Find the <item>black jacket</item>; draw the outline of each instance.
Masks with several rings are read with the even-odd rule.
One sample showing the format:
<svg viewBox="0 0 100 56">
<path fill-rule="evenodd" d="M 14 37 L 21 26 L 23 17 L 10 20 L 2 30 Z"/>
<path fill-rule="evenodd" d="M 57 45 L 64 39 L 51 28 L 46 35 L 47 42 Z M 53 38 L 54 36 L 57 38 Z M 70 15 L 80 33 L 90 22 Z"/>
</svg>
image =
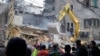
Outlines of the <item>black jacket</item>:
<svg viewBox="0 0 100 56">
<path fill-rule="evenodd" d="M 69 53 L 65 53 L 60 56 L 73 56 L 73 55 Z"/>
<path fill-rule="evenodd" d="M 100 51 L 98 47 L 93 47 L 90 52 L 90 55 L 93 56 L 100 56 Z"/>
<path fill-rule="evenodd" d="M 75 56 L 88 56 L 88 52 L 86 48 L 81 46 L 82 47 L 79 47 L 76 49 Z"/>
</svg>

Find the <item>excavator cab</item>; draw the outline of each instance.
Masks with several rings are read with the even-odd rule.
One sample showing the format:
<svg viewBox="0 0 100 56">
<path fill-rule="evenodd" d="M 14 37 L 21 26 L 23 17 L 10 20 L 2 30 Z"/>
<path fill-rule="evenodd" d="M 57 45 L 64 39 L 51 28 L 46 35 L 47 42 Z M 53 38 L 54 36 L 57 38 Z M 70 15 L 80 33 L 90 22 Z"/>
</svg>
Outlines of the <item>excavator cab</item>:
<svg viewBox="0 0 100 56">
<path fill-rule="evenodd" d="M 79 33 L 79 37 L 82 38 L 88 38 L 90 36 L 91 32 L 91 30 L 80 30 Z"/>
<path fill-rule="evenodd" d="M 82 40 L 82 44 L 84 44 L 90 42 L 92 39 L 93 41 L 92 33 L 91 35 L 91 30 L 80 30 L 79 33 L 79 39 Z"/>
<path fill-rule="evenodd" d="M 83 38 L 88 38 L 89 36 L 89 32 L 80 32 L 79 35 L 79 37 L 85 39 Z"/>
</svg>

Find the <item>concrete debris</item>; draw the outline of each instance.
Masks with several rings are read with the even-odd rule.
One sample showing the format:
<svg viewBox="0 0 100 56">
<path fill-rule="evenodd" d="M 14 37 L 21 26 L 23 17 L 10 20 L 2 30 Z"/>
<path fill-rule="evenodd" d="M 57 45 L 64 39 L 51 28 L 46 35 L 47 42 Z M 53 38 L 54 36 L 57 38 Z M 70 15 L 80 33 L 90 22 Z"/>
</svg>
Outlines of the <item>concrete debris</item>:
<svg viewBox="0 0 100 56">
<path fill-rule="evenodd" d="M 45 2 L 44 1 L 46 0 L 24 0 L 20 1 L 20 2 L 16 0 L 18 2 L 14 2 L 16 3 L 16 8 L 20 8 L 18 9 L 15 10 L 18 11 L 20 9 L 23 11 L 25 12 L 23 13 L 30 13 L 38 15 L 41 15 L 44 9 L 44 6 Z"/>
<path fill-rule="evenodd" d="M 18 26 L 22 26 L 23 24 L 23 20 L 22 16 L 15 15 L 13 20 L 13 24 Z"/>
<path fill-rule="evenodd" d="M 44 7 L 45 2 L 44 4 L 45 0 L 25 0 L 23 1 L 27 4 L 26 5 L 30 4 L 40 7 Z"/>
</svg>

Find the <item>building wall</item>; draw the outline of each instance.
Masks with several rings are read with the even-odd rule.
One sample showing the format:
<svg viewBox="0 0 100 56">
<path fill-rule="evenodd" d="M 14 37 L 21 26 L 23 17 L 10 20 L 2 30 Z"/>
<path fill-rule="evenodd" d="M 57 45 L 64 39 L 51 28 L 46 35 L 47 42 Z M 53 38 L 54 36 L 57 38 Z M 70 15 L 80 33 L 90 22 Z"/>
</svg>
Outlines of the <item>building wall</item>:
<svg viewBox="0 0 100 56">
<path fill-rule="evenodd" d="M 73 5 L 73 10 L 78 19 L 80 24 L 80 28 L 81 30 L 86 30 L 86 29 L 89 29 L 91 31 L 91 33 L 93 35 L 94 39 L 100 39 L 99 37 L 100 36 L 100 24 L 98 28 L 95 28 L 95 27 L 86 28 L 84 27 L 84 21 L 85 19 L 91 19 L 91 18 L 99 19 L 100 20 L 99 16 L 98 16 L 90 10 L 88 9 L 83 7 L 82 5 L 77 2 L 76 0 L 63 0 L 63 1 L 62 0 L 56 0 L 56 14 L 59 14 L 59 12 L 65 4 L 69 3 Z M 72 21 L 70 20 L 70 18 L 67 16 L 65 18 L 66 19 L 65 21 L 66 21 L 66 24 L 65 23 L 67 29 L 68 26 L 67 26 L 67 23 L 72 23 Z M 74 27 L 76 26 L 74 25 Z M 100 21 L 99 21 L 100 22 Z M 92 28 L 92 29 L 91 29 Z M 92 30 L 92 31 L 91 30 Z"/>
<path fill-rule="evenodd" d="M 6 8 L 8 8 L 4 5 L 0 5 L 0 9 L 3 9 L 1 10 L 0 11 L 0 44 L 3 40 L 4 42 L 5 36 L 5 25 L 7 21 L 7 13 Z"/>
<path fill-rule="evenodd" d="M 16 14 L 22 16 L 23 18 L 23 24 L 30 25 L 31 25 L 45 29 L 47 29 L 47 25 L 49 22 L 53 22 L 55 18 L 55 10 L 54 6 L 55 6 L 53 1 L 55 0 L 50 1 L 52 0 L 47 0 L 49 1 L 46 1 L 45 7 L 43 8 L 45 8 L 42 14 L 41 15 L 37 15 L 32 13 L 20 13 L 20 12 Z"/>
<path fill-rule="evenodd" d="M 71 3 L 73 6 L 73 10 L 75 13 L 75 14 L 79 20 L 80 25 L 80 29 L 83 30 L 88 28 L 84 28 L 84 19 L 98 18 L 99 20 L 99 17 L 93 13 L 93 12 L 86 8 L 85 8 L 75 0 L 45 0 L 47 1 L 45 5 L 45 8 L 42 15 L 27 14 L 26 14 L 21 13 L 17 14 L 22 16 L 24 20 L 23 23 L 25 24 L 29 24 L 42 28 L 47 29 L 47 25 L 49 22 L 53 22 L 56 18 L 57 19 L 56 17 L 59 13 L 62 8 L 63 8 L 66 3 Z M 72 23 L 71 18 L 70 20 L 69 16 L 65 16 L 65 20 L 62 21 L 65 22 L 65 30 L 66 30 L 68 26 L 67 25 L 68 23 Z M 95 36 L 99 36 L 100 34 L 100 25 L 99 28 L 93 28 L 93 32 L 92 30 L 93 33 L 91 33 Z M 90 29 L 89 27 L 88 29 Z"/>
</svg>

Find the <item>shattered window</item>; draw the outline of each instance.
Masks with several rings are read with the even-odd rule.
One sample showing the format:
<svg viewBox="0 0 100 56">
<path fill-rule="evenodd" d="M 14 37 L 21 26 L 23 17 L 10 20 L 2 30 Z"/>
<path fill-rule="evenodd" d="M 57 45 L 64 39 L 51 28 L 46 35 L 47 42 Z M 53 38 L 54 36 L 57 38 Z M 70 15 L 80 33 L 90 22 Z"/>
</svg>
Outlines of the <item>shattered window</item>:
<svg viewBox="0 0 100 56">
<path fill-rule="evenodd" d="M 87 28 L 94 27 L 95 28 L 99 27 L 99 19 L 92 18 L 90 19 L 84 19 L 84 27 Z"/>
<path fill-rule="evenodd" d="M 99 19 L 93 19 L 94 23 L 93 21 L 93 27 L 99 27 Z"/>
</svg>

